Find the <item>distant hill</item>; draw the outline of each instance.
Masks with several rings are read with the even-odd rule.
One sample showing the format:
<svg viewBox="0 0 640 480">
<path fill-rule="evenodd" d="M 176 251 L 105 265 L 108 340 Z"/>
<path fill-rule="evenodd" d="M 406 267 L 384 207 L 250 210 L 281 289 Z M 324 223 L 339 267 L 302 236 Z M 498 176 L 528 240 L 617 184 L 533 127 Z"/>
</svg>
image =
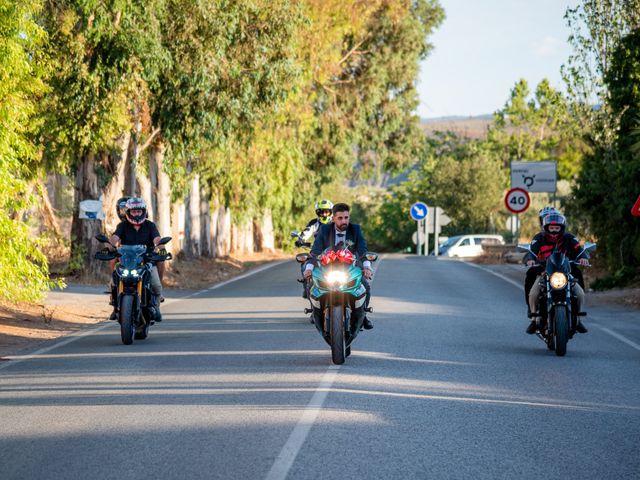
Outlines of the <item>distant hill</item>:
<svg viewBox="0 0 640 480">
<path fill-rule="evenodd" d="M 451 131 L 460 136 L 477 139 L 485 138 L 488 126 L 492 123 L 494 117 L 490 114 L 475 116 L 450 116 L 427 119 L 421 119 L 421 127 L 426 134 L 429 135 L 436 131 Z"/>
</svg>

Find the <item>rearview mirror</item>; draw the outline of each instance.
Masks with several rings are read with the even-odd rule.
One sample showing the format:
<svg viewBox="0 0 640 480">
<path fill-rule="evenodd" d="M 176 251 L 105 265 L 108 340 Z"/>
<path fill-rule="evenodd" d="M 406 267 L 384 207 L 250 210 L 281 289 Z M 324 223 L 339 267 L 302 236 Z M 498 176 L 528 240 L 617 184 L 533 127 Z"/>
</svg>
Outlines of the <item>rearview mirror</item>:
<svg viewBox="0 0 640 480">
<path fill-rule="evenodd" d="M 171 241 L 172 237 L 162 237 L 158 244 L 159 245 L 163 245 Z"/>
<path fill-rule="evenodd" d="M 301 234 L 297 231 L 295 230 L 290 233 L 290 236 L 293 238 L 299 237 L 298 236 Z"/>
<path fill-rule="evenodd" d="M 103 234 L 99 234 L 94 237 L 94 238 L 100 242 L 103 243 L 109 243 L 109 239 Z"/>
<path fill-rule="evenodd" d="M 592 242 L 585 242 L 584 249 L 587 251 L 595 251 L 597 248 L 597 244 Z"/>
<path fill-rule="evenodd" d="M 379 255 L 373 252 L 367 252 L 365 255 L 366 260 L 373 262 L 377 260 Z"/>
<path fill-rule="evenodd" d="M 298 253 L 295 258 L 298 263 L 304 263 L 309 259 L 310 255 L 307 253 Z"/>
</svg>

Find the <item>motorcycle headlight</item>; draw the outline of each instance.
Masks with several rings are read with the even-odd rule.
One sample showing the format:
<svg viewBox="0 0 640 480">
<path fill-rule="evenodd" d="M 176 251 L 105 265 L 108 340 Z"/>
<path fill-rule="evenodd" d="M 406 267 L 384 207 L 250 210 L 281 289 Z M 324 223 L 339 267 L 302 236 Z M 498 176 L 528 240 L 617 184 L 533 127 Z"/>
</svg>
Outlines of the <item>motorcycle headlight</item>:
<svg viewBox="0 0 640 480">
<path fill-rule="evenodd" d="M 551 287 L 555 289 L 561 289 L 565 287 L 568 281 L 567 277 L 564 273 L 560 272 L 554 272 L 551 276 L 549 280 Z"/>
<path fill-rule="evenodd" d="M 124 276 L 128 276 L 130 272 L 129 271 L 128 269 L 123 269 L 122 271 L 122 275 Z"/>
<path fill-rule="evenodd" d="M 138 276 L 138 272 L 139 273 L 136 269 L 132 269 L 134 270 L 130 270 L 132 271 L 130 272 L 132 276 Z"/>
<path fill-rule="evenodd" d="M 347 276 L 345 272 L 338 270 L 334 270 L 336 271 L 331 271 L 327 273 L 326 279 L 327 283 L 336 285 L 339 284 L 344 284 L 347 280 Z"/>
</svg>

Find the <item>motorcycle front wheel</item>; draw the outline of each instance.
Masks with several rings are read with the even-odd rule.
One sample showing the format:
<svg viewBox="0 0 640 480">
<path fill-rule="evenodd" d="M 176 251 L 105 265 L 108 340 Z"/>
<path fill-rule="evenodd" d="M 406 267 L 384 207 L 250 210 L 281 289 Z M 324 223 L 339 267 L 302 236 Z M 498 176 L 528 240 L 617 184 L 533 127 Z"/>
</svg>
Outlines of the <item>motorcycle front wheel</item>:
<svg viewBox="0 0 640 480">
<path fill-rule="evenodd" d="M 555 340 L 555 352 L 557 356 L 565 356 L 569 332 L 569 321 L 566 307 L 561 306 L 554 309 L 555 321 L 554 320 Z"/>
<path fill-rule="evenodd" d="M 133 318 L 133 309 L 134 297 L 131 295 L 126 295 L 122 297 L 120 308 L 120 316 L 119 320 L 121 331 L 121 339 L 123 344 L 128 345 L 132 344 L 135 328 Z"/>
<path fill-rule="evenodd" d="M 332 357 L 333 364 L 339 365 L 343 364 L 346 356 L 345 339 L 344 314 L 344 307 L 340 305 L 338 306 L 332 306 L 329 310 L 330 334 Z"/>
</svg>

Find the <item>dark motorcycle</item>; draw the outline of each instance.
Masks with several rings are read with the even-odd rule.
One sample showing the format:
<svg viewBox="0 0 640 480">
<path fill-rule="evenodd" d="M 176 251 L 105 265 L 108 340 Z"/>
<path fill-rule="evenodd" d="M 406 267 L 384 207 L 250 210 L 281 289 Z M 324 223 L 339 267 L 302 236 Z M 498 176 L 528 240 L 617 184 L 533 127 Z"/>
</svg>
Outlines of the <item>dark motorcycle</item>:
<svg viewBox="0 0 640 480">
<path fill-rule="evenodd" d="M 586 313 L 577 311 L 576 300 L 571 291 L 571 287 L 578 281 L 571 273 L 571 265 L 578 262 L 569 260 L 567 256 L 560 251 L 554 250 L 546 260 L 538 263 L 544 266 L 544 270 L 539 279 L 541 290 L 539 301 L 540 322 L 537 333 L 538 337 L 545 341 L 549 350 L 554 350 L 557 356 L 562 356 L 566 354 L 568 340 L 572 338 L 575 333 L 580 316 L 586 316 Z M 587 252 L 595 250 L 597 244 L 591 243 L 586 243 L 582 251 L 575 259 L 578 259 Z M 537 256 L 530 250 L 529 245 L 518 245 L 518 248 L 529 253 L 534 259 L 538 260 Z"/>
<path fill-rule="evenodd" d="M 308 251 L 312 246 L 311 242 L 307 242 L 301 237 L 301 232 L 297 231 L 291 231 L 291 238 L 296 238 L 295 245 L 296 247 L 304 249 Z M 302 278 L 298 279 L 298 282 L 303 284 L 303 298 L 309 299 L 309 293 L 311 282 L 305 280 L 303 275 L 305 266 L 302 262 L 300 266 Z M 305 309 L 305 313 L 309 313 L 313 310 L 310 307 L 309 309 Z M 312 324 L 313 322 L 312 318 L 311 320 Z"/>
<path fill-rule="evenodd" d="M 365 315 L 365 306 L 366 290 L 362 282 L 362 269 L 346 245 L 342 248 L 327 248 L 318 259 L 318 265 L 313 271 L 309 299 L 312 305 L 312 309 L 305 309 L 305 313 L 313 313 L 314 323 L 318 331 L 331 348 L 333 364 L 344 364 L 345 358 L 351 354 L 351 346 L 361 329 Z M 299 253 L 296 257 L 297 261 L 303 264 L 310 258 L 308 253 Z M 372 262 L 377 260 L 377 254 L 370 252 L 365 255 L 366 259 Z"/>
<path fill-rule="evenodd" d="M 147 247 L 143 245 L 124 245 L 114 250 L 105 249 L 96 253 L 95 258 L 101 261 L 109 261 L 119 257 L 119 262 L 116 266 L 114 273 L 114 280 L 117 287 L 118 320 L 120 324 L 122 344 L 128 345 L 132 344 L 134 338 L 140 340 L 147 338 L 149 329 L 159 314 L 159 306 L 158 301 L 153 299 L 150 283 L 150 275 L 153 267 L 158 261 L 172 260 L 172 255 L 163 248 L 156 252 L 147 253 Z M 96 235 L 96 240 L 103 243 L 110 243 L 108 238 L 104 235 Z M 166 245 L 172 237 L 163 237 L 159 243 L 159 247 Z"/>
</svg>

